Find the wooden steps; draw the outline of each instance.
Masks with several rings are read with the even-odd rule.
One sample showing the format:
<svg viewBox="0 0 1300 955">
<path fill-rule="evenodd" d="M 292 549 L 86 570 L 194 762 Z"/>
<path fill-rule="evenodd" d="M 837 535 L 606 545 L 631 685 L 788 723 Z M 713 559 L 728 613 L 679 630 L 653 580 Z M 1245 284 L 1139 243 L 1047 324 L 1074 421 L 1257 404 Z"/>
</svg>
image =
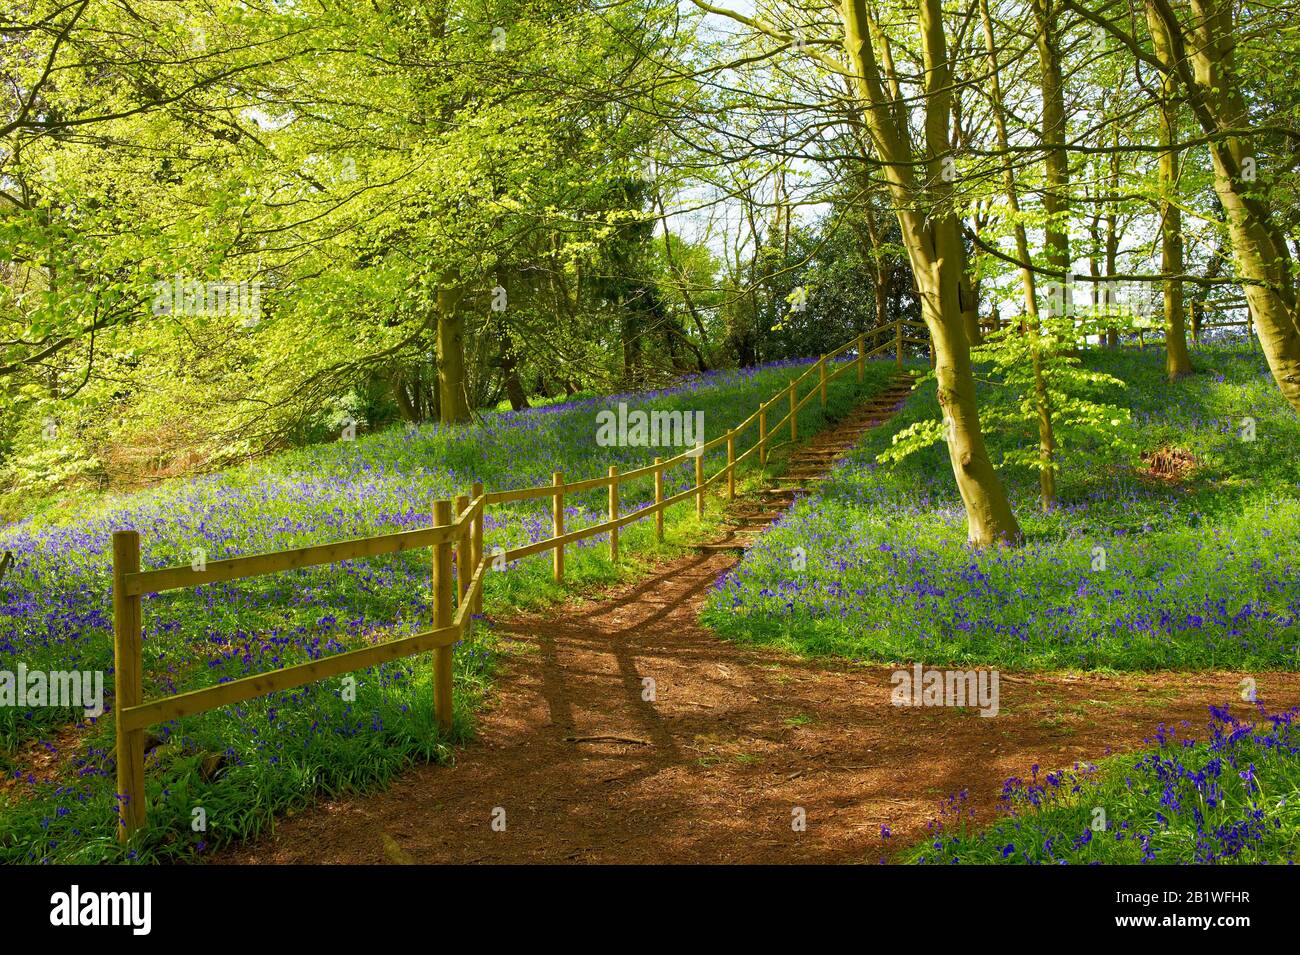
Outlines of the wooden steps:
<svg viewBox="0 0 1300 955">
<path fill-rule="evenodd" d="M 734 551 L 743 552 L 748 549 L 752 542 L 728 541 L 722 542 L 713 542 L 694 545 L 694 550 L 706 553 L 729 552 Z"/>
<path fill-rule="evenodd" d="M 887 391 L 874 397 L 828 433 L 815 437 L 807 444 L 796 449 L 787 462 L 788 471 L 772 479 L 772 486 L 759 489 L 751 501 L 737 501 L 726 521 L 734 528 L 723 539 L 695 545 L 694 549 L 701 553 L 743 552 L 753 545 L 764 530 L 791 505 L 801 492 L 807 492 L 827 477 L 834 463 L 855 447 L 863 435 L 891 418 L 911 391 L 910 374 L 907 384 L 895 384 Z"/>
</svg>

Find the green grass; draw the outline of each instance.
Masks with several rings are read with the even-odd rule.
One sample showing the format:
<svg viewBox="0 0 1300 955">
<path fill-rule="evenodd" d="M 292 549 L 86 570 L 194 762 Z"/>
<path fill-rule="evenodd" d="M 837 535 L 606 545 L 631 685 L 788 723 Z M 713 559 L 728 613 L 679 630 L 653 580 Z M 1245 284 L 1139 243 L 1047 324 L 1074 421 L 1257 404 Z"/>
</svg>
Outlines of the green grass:
<svg viewBox="0 0 1300 955">
<path fill-rule="evenodd" d="M 1060 772 L 1043 773 L 1034 766 L 1028 779 L 1008 780 L 1000 805 L 1003 817 L 978 830 L 971 825 L 965 792 L 949 798 L 924 843 L 901 852 L 896 861 L 926 864 L 1177 864 L 1293 863 L 1300 846 L 1300 742 L 1294 722 L 1297 710 L 1269 716 L 1261 707 L 1253 723 L 1241 722 L 1222 709 L 1212 709 L 1208 730 L 1195 739 L 1174 728 L 1160 727 L 1149 748 Z"/>
<path fill-rule="evenodd" d="M 573 480 L 604 474 L 610 463 L 626 470 L 680 450 L 597 446 L 594 412 L 623 399 L 643 408 L 703 410 L 708 438 L 739 422 L 802 367 L 779 366 L 755 371 L 720 373 L 649 395 L 618 396 L 517 414 L 488 415 L 483 426 L 398 428 L 343 443 L 304 449 L 224 473 L 134 495 L 111 495 L 72 511 L 49 510 L 0 532 L 0 547 L 13 547 L 19 560 L 0 586 L 0 668 L 102 669 L 112 666 L 108 558 L 112 530 L 129 526 L 141 532 L 145 568 L 189 562 L 192 547 L 203 546 L 209 560 L 427 525 L 433 499 L 466 492 L 474 479 L 496 489 L 546 484 L 556 468 Z M 77 714 L 50 708 L 0 710 L 1 768 L 11 777 L 27 764 L 24 745 L 54 746 L 65 770 L 52 782 L 24 779 L 0 809 L 0 860 L 18 862 L 165 861 L 191 859 L 265 830 L 277 814 L 304 807 L 323 794 L 370 789 L 417 760 L 442 760 L 473 732 L 473 712 L 489 691 L 499 649 L 485 624 L 454 652 L 455 729 L 439 734 L 433 715 L 428 653 L 356 673 L 355 700 L 346 699 L 344 679 L 324 681 L 159 726 L 146 768 L 149 826 L 124 848 L 116 844 L 112 714 L 68 731 Z M 429 553 L 414 552 L 157 595 L 143 602 L 146 698 L 193 689 L 425 629 L 431 614 Z M 485 611 L 504 616 L 638 575 L 651 563 L 673 556 L 715 526 L 721 508 L 715 493 L 702 523 L 689 500 L 669 511 L 664 543 L 656 542 L 651 520 L 621 530 L 621 564 L 610 563 L 603 534 L 567 548 L 565 585 L 551 580 L 549 552 L 516 562 L 485 580 Z M 512 547 L 549 535 L 549 501 L 492 508 L 486 521 L 485 548 Z M 859 392 L 852 374 L 833 384 L 825 413 L 814 400 L 799 418 L 805 435 L 854 406 Z M 569 530 L 602 520 L 604 489 L 565 500 Z M 652 500 L 652 483 L 646 479 L 623 490 L 624 512 Z M 864 391 L 878 390 L 892 375 L 892 366 L 871 365 Z M 666 481 L 668 494 L 688 485 L 689 468 L 679 468 Z M 206 815 L 207 831 L 193 831 L 196 809 Z M 758 480 L 754 468 L 744 468 L 741 488 Z M 706 460 L 711 473 L 726 460 L 717 452 Z"/>
<path fill-rule="evenodd" d="M 1300 427 L 1256 353 L 1206 349 L 1195 353 L 1198 375 L 1166 383 L 1158 349 L 1089 352 L 1087 362 L 1124 380 L 1126 392 L 1112 399 L 1133 409 L 1131 452 L 1082 446 L 1063 448 L 1059 507 L 1042 512 L 1034 474 L 1001 469 L 1027 540 L 1022 548 L 972 551 L 944 447 L 932 447 L 891 468 L 874 462 L 893 435 L 915 421 L 939 415 L 933 383 L 917 392 L 891 424 L 870 435 L 826 484 L 768 533 L 713 593 L 704 619 L 729 639 L 873 661 L 920 661 L 933 665 L 988 665 L 1019 669 L 1297 669 L 1300 665 L 1300 484 L 1296 459 Z M 1142 475 L 1140 452 L 1175 446 L 1196 456 L 1198 468 L 1182 482 L 1161 482 Z M 991 436 L 994 460 L 1007 450 L 1033 442 L 1029 432 Z M 1247 414 L 1256 420 L 1256 441 L 1241 441 L 1237 428 Z M 1010 397 L 985 382 L 979 392 L 984 403 L 1009 401 Z M 790 557 L 797 546 L 806 551 L 806 570 L 795 571 Z"/>
</svg>

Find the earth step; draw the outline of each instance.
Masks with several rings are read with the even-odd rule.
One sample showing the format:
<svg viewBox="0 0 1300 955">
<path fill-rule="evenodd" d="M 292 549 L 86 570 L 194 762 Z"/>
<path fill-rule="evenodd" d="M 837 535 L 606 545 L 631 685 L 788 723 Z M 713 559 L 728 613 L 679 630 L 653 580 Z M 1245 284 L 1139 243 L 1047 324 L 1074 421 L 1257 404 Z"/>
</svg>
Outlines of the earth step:
<svg viewBox="0 0 1300 955">
<path fill-rule="evenodd" d="M 742 533 L 732 532 L 727 537 L 717 540 L 701 543 L 694 545 L 694 549 L 701 550 L 742 550 L 747 548 L 755 542 L 757 535 L 753 533 Z"/>
</svg>

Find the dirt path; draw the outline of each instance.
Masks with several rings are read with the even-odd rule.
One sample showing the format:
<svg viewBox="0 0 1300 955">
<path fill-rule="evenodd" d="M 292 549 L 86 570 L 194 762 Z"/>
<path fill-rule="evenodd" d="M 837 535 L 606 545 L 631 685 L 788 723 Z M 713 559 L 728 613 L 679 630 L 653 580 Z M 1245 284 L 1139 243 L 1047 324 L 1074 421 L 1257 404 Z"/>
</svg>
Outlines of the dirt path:
<svg viewBox="0 0 1300 955">
<path fill-rule="evenodd" d="M 1123 676 L 1002 674 L 999 716 L 984 719 L 973 709 L 894 707 L 890 700 L 892 667 L 800 660 L 779 652 L 724 643 L 696 623 L 709 588 L 737 557 L 725 552 L 708 552 L 679 560 L 599 601 L 493 624 L 515 648 L 498 679 L 494 705 L 480 716 L 478 740 L 457 753 L 455 766 L 416 766 L 382 793 L 334 799 L 279 824 L 272 836 L 222 852 L 214 861 L 229 863 L 540 862 L 667 863 L 875 862 L 882 856 L 881 825 L 892 827 L 891 847 L 919 841 L 943 796 L 968 788 L 978 817 L 989 818 L 1005 777 L 1027 774 L 1032 763 L 1054 769 L 1141 743 L 1159 722 L 1204 725 L 1207 705 L 1237 698 L 1239 674 L 1148 674 Z M 1300 703 L 1300 674 L 1256 675 L 1260 697 L 1273 707 Z M 828 448 L 881 415 L 875 407 L 817 441 Z M 806 813 L 806 831 L 791 828 L 796 808 Z"/>
</svg>

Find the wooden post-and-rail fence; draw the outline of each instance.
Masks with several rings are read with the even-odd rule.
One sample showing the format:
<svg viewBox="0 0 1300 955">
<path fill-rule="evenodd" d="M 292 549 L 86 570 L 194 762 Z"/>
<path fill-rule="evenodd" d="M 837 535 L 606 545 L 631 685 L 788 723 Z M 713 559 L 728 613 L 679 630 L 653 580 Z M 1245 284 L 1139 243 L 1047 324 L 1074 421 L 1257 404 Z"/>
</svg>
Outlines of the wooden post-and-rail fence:
<svg viewBox="0 0 1300 955">
<path fill-rule="evenodd" d="M 653 464 L 624 472 L 610 466 L 606 476 L 568 483 L 557 470 L 550 485 L 489 493 L 477 482 L 468 496 L 434 502 L 430 526 L 407 531 L 209 562 L 197 570 L 188 565 L 145 571 L 140 570 L 140 538 L 133 529 L 113 533 L 113 583 L 116 747 L 119 837 L 123 842 L 146 824 L 144 773 L 145 730 L 159 724 L 432 650 L 434 709 L 440 729 L 451 730 L 453 719 L 452 665 L 454 644 L 469 635 L 475 614 L 481 614 L 484 578 L 494 559 L 511 561 L 552 550 L 554 580 L 563 581 L 565 545 L 608 532 L 610 560 L 619 560 L 619 528 L 653 515 L 658 540 L 664 539 L 664 510 L 693 496 L 702 516 L 708 485 L 724 480 L 728 500 L 735 498 L 735 469 L 755 454 L 764 469 L 774 435 L 788 423 L 791 442 L 798 441 L 797 413 L 816 396 L 825 407 L 828 384 L 852 368 L 862 383 L 866 359 L 895 348 L 901 368 L 905 323 L 901 321 L 858 337 L 824 356 L 735 427 L 672 458 L 654 458 Z M 145 701 L 142 658 L 142 596 L 151 594 L 418 549 L 432 548 L 433 628 L 416 634 L 196 690 Z M 552 537 L 494 555 L 484 554 L 483 521 L 486 506 L 550 497 L 552 504 Z M 601 523 L 569 532 L 564 525 L 565 496 L 603 487 L 608 488 L 608 518 Z M 654 504 L 628 513 L 620 514 L 619 485 L 645 477 L 654 477 Z M 666 497 L 664 475 L 669 469 L 690 462 L 694 465 L 693 485 Z M 705 476 L 704 454 L 725 444 L 728 462 L 712 477 Z M 737 436 L 757 420 L 759 426 L 756 444 L 737 455 Z M 789 402 L 786 416 L 769 425 L 768 413 L 782 398 Z M 877 333 L 890 333 L 882 345 L 868 352 L 867 340 Z M 852 349 L 855 355 L 832 372 L 828 366 Z M 809 394 L 799 398 L 800 385 L 815 375 Z M 460 569 L 453 584 L 453 563 Z"/>
</svg>

